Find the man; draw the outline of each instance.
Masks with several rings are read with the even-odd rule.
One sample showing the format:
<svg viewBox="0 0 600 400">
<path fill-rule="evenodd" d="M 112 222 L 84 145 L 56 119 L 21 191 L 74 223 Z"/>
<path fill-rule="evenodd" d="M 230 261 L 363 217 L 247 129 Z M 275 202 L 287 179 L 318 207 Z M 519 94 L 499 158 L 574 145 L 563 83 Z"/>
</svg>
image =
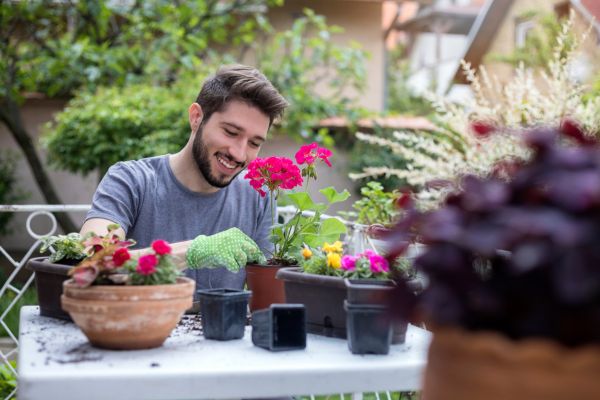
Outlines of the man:
<svg viewBox="0 0 600 400">
<path fill-rule="evenodd" d="M 255 241 L 263 252 L 271 249 L 269 238 L 271 216 L 267 198 L 261 198 L 239 174 L 254 160 L 267 137 L 267 132 L 275 119 L 280 117 L 288 104 L 263 74 L 251 67 L 235 65 L 221 68 L 216 74 L 205 81 L 195 102 L 188 109 L 191 132 L 188 142 L 178 153 L 132 161 L 120 162 L 111 167 L 101 182 L 93 198 L 92 207 L 81 230 L 82 235 L 91 231 L 101 234 L 106 233 L 108 225 L 115 223 L 120 225 L 119 235 L 137 240 L 137 247 L 148 247 L 154 239 L 163 239 L 173 243 L 174 255 L 184 255 L 192 240 L 199 235 L 213 235 L 235 226 Z M 185 274 L 196 279 L 198 288 L 222 287 L 242 288 L 246 272 L 233 273 L 222 267 L 213 269 L 188 270 Z"/>
</svg>

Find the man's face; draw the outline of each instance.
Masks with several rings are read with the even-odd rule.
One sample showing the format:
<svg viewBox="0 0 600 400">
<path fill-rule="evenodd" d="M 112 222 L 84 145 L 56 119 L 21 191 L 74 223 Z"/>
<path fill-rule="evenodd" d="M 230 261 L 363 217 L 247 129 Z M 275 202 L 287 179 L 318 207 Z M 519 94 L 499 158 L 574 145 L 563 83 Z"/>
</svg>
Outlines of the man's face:
<svg viewBox="0 0 600 400">
<path fill-rule="evenodd" d="M 213 113 L 208 120 L 203 122 L 198 129 L 193 144 L 193 157 L 201 173 L 209 184 L 214 187 L 221 188 L 226 187 L 252 161 L 257 157 L 260 149 L 266 138 L 269 127 L 269 118 L 257 108 L 240 101 L 230 101 L 222 111 Z"/>
</svg>

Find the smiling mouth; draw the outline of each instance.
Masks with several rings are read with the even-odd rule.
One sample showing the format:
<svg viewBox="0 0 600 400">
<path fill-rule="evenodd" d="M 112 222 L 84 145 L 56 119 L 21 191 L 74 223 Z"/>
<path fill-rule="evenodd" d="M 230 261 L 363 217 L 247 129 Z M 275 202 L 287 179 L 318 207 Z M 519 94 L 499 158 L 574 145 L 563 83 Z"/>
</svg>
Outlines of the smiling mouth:
<svg viewBox="0 0 600 400">
<path fill-rule="evenodd" d="M 217 154 L 216 158 L 219 163 L 226 168 L 232 170 L 236 169 L 240 164 L 236 162 L 229 161 L 223 157 Z"/>
</svg>

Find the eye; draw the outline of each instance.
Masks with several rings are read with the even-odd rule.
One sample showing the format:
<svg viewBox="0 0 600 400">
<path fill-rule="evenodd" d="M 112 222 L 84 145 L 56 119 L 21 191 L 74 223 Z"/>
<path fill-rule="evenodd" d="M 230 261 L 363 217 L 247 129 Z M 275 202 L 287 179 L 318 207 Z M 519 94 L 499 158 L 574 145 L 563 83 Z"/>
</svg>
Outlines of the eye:
<svg viewBox="0 0 600 400">
<path fill-rule="evenodd" d="M 254 148 L 259 148 L 261 147 L 261 143 L 257 142 L 250 142 L 250 146 Z"/>
<path fill-rule="evenodd" d="M 239 135 L 235 132 L 231 131 L 227 129 L 225 129 L 226 134 L 229 136 L 234 137 L 238 136 Z"/>
</svg>

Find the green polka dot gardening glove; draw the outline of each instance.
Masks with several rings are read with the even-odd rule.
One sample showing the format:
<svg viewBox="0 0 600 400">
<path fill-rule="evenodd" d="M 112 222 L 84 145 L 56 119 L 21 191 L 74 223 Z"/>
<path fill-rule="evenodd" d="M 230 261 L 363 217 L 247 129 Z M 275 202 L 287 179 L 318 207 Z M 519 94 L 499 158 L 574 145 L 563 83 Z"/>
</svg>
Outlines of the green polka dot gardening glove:
<svg viewBox="0 0 600 400">
<path fill-rule="evenodd" d="M 193 269 L 202 268 L 206 268 L 225 267 L 232 272 L 236 272 L 245 266 L 247 262 L 265 263 L 266 259 L 256 243 L 249 237 L 237 228 L 231 228 L 222 232 L 210 236 L 200 235 L 193 240 L 191 245 L 188 249 L 186 255 L 188 266 Z"/>
</svg>

